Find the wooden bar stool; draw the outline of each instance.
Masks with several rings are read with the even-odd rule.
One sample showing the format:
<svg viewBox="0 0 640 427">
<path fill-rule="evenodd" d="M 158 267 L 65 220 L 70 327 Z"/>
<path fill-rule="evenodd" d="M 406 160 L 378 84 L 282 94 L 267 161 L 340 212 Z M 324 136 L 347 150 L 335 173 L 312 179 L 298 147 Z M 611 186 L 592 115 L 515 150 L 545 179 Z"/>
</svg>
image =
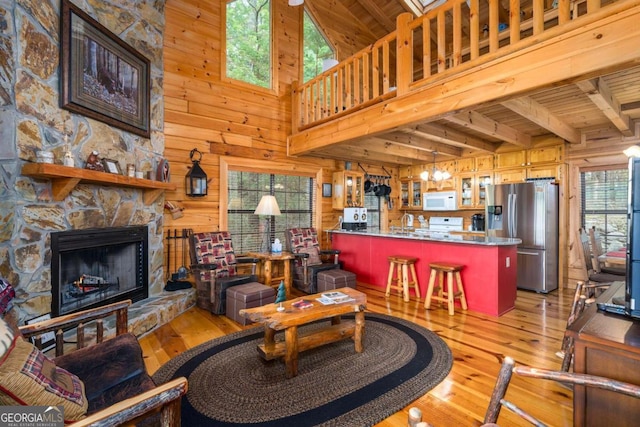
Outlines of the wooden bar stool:
<svg viewBox="0 0 640 427">
<path fill-rule="evenodd" d="M 385 296 L 389 298 L 391 289 L 401 290 L 403 294 L 403 298 L 405 302 L 409 302 L 409 287 L 413 284 L 415 292 L 417 298 L 420 299 L 420 292 L 415 268 L 415 264 L 417 258 L 401 256 L 388 256 L 389 266 L 389 271 Z M 411 280 L 409 280 L 409 267 L 411 272 Z M 396 277 L 394 277 L 394 270 L 397 272 Z"/>
<path fill-rule="evenodd" d="M 431 300 L 439 301 L 448 304 L 448 315 L 454 315 L 455 298 L 459 299 L 463 310 L 467 310 L 467 304 L 460 273 L 464 265 L 441 262 L 434 262 L 429 264 L 431 271 L 425 302 L 425 308 L 430 309 Z M 443 287 L 443 283 L 445 272 L 447 277 L 447 288 L 445 292 Z M 457 291 L 454 291 L 454 273 L 456 278 Z M 436 277 L 439 283 L 436 286 Z M 436 291 L 437 295 L 433 296 Z"/>
</svg>

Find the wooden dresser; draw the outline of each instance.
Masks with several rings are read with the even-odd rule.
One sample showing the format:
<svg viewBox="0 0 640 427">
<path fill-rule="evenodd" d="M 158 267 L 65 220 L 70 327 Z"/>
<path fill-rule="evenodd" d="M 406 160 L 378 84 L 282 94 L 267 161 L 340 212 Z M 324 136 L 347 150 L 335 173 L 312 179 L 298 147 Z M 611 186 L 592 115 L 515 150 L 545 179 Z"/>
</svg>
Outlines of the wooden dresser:
<svg viewBox="0 0 640 427">
<path fill-rule="evenodd" d="M 640 321 L 617 315 L 604 313 L 598 310 L 596 304 L 592 304 L 569 329 L 575 340 L 574 372 L 605 376 L 614 379 L 640 385 Z M 608 391 L 576 386 L 574 393 L 574 426 L 637 426 L 640 419 L 640 400 Z M 608 290 L 599 297 L 597 301 L 610 301 L 611 297 L 624 288 L 624 282 L 615 282 Z"/>
</svg>

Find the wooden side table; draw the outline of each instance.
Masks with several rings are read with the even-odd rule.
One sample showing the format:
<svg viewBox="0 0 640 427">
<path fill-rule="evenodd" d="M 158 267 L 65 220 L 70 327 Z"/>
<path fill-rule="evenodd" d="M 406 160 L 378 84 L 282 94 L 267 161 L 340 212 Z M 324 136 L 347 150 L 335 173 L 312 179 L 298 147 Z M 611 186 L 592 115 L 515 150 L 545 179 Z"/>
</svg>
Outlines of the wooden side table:
<svg viewBox="0 0 640 427">
<path fill-rule="evenodd" d="M 622 316 L 605 313 L 597 310 L 596 304 L 592 304 L 567 330 L 575 338 L 574 371 L 580 373 L 604 376 L 617 380 L 640 385 L 640 321 Z M 636 399 L 609 391 L 592 389 L 588 390 L 583 386 L 576 385 L 574 389 L 574 426 L 596 425 L 635 426 L 640 418 L 640 406 Z M 609 289 L 599 297 L 598 301 L 608 302 L 615 295 L 624 290 L 624 282 L 613 282 Z"/>
<path fill-rule="evenodd" d="M 253 252 L 249 252 L 245 255 L 260 259 L 259 271 L 258 274 L 264 280 L 264 284 L 270 286 L 276 286 L 283 280 L 285 285 L 286 295 L 288 299 L 290 295 L 292 283 L 291 266 L 291 261 L 296 258 L 292 253 L 284 251 L 280 253 Z M 273 262 L 284 262 L 284 275 L 282 276 L 273 277 Z"/>
</svg>

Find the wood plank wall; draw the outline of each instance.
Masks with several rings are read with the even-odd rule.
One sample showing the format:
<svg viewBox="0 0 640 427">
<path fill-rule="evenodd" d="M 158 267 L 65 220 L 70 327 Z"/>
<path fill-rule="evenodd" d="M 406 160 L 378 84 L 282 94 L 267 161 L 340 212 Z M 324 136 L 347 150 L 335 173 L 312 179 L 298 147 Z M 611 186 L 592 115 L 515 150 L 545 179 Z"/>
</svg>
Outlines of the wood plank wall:
<svg viewBox="0 0 640 427">
<path fill-rule="evenodd" d="M 275 162 L 322 169 L 322 182 L 331 184 L 333 171 L 337 168 L 343 169 L 343 163 L 328 159 L 296 158 L 287 156 L 287 137 L 291 132 L 291 83 L 298 79 L 302 17 L 303 7 L 288 7 L 287 0 L 274 0 L 273 21 L 276 37 L 276 45 L 274 74 L 275 82 L 273 91 L 265 90 L 223 78 L 222 60 L 225 2 L 204 2 L 193 0 L 167 0 L 165 9 L 166 25 L 164 41 L 165 155 L 171 166 L 171 182 L 178 183 L 178 191 L 165 193 L 166 200 L 184 210 L 182 218 L 174 219 L 166 210 L 164 230 L 188 228 L 198 231 L 218 230 L 222 222 L 219 213 L 227 207 L 220 205 L 220 157 L 225 156 L 252 159 L 257 169 L 269 168 L 269 162 Z M 203 198 L 189 198 L 184 195 L 184 178 L 191 164 L 189 154 L 194 147 L 203 153 L 201 166 L 210 179 L 208 196 Z M 322 229 L 332 228 L 337 222 L 341 212 L 331 210 L 331 198 L 322 198 L 322 209 L 318 214 Z M 381 174 L 383 169 L 370 165 L 362 165 L 372 173 Z M 182 259 L 181 249 L 178 245 L 178 260 Z"/>
</svg>

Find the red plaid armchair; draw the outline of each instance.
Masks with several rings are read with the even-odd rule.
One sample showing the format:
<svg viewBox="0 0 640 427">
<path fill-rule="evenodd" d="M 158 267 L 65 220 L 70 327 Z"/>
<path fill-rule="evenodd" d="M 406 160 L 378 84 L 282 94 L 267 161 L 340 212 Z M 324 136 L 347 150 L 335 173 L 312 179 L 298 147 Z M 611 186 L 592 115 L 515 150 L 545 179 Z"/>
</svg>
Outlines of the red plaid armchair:
<svg viewBox="0 0 640 427">
<path fill-rule="evenodd" d="M 310 228 L 293 228 L 285 230 L 287 250 L 295 256 L 293 272 L 293 283 L 295 287 L 306 293 L 310 294 L 317 293 L 317 272 L 341 268 L 338 258 L 340 250 L 321 250 L 319 243 L 316 229 L 312 227 Z"/>
<path fill-rule="evenodd" d="M 192 262 L 191 268 L 195 278 L 197 295 L 197 305 L 210 311 L 214 314 L 225 314 L 226 304 L 226 291 L 229 287 L 252 282 L 257 282 L 256 267 L 259 260 L 255 258 L 245 257 L 236 257 L 233 247 L 230 233 L 226 231 L 216 232 L 194 233 L 190 239 L 190 250 Z M 251 274 L 238 274 L 238 264 L 251 264 Z"/>
</svg>

